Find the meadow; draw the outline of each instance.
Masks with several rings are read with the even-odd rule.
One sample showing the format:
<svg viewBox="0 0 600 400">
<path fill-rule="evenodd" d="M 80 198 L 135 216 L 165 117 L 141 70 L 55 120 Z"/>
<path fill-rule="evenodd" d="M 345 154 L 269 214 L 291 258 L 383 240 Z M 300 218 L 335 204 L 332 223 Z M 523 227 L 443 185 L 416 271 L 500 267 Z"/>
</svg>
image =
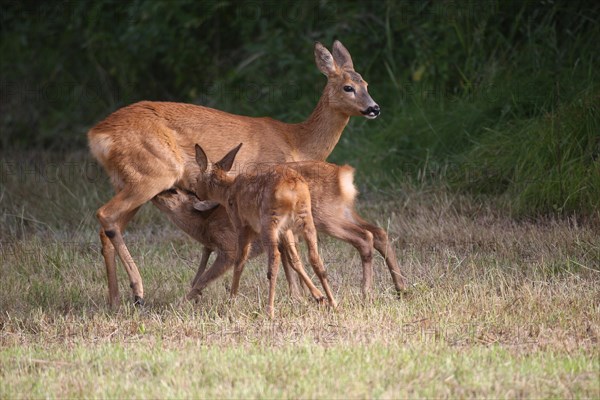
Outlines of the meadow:
<svg viewBox="0 0 600 400">
<path fill-rule="evenodd" d="M 506 398 L 600 398 L 600 134 L 600 5 L 585 0 L 412 2 L 272 1 L 258 2 L 99 0 L 92 2 L 6 2 L 0 18 L 0 398 L 208 398 L 402 398 L 411 397 Z M 86 151 L 86 130 L 115 110 L 140 100 L 184 101 L 243 115 L 272 117 L 287 122 L 302 122 L 315 106 L 326 80 L 314 66 L 314 41 L 330 46 L 336 38 L 345 44 L 382 112 L 374 122 L 353 117 L 328 161 L 356 166 L 360 213 L 387 230 L 410 288 L 397 296 L 382 258 L 376 255 L 374 297 L 365 300 L 360 294 L 361 259 L 352 247 L 322 235 L 320 248 L 339 307 L 333 311 L 308 299 L 291 299 L 280 276 L 274 320 L 265 317 L 266 259 L 259 256 L 246 267 L 237 301 L 228 302 L 229 274 L 206 290 L 198 304 L 183 301 L 199 262 L 201 248 L 150 205 L 145 205 L 126 230 L 125 239 L 144 279 L 146 306 L 134 308 L 126 275 L 118 264 L 121 306 L 110 310 L 95 211 L 113 195 L 106 176 Z"/>
<path fill-rule="evenodd" d="M 58 157 L 44 153 L 19 155 L 3 160 L 1 272 L 0 317 L 0 398 L 128 397 L 161 398 L 202 397 L 308 397 L 331 398 L 466 397 L 598 397 L 600 314 L 600 242 L 597 222 L 566 218 L 514 219 L 482 200 L 456 194 L 438 184 L 403 185 L 385 193 L 365 192 L 360 196 L 359 211 L 388 230 L 410 289 L 400 297 L 396 294 L 382 258 L 376 258 L 374 297 L 365 301 L 360 292 L 361 269 L 358 254 L 348 245 L 322 236 L 321 250 L 339 306 L 335 312 L 308 299 L 290 299 L 284 279 L 280 279 L 275 318 L 271 321 L 263 312 L 268 288 L 264 255 L 250 262 L 242 279 L 239 298 L 233 304 L 228 301 L 229 274 L 206 290 L 198 304 L 183 301 L 199 259 L 200 247 L 170 223 L 151 205 L 144 206 L 125 236 L 144 278 L 147 304 L 142 310 L 132 306 L 126 275 L 119 266 L 122 304 L 118 310 L 108 309 L 105 272 L 93 212 L 110 194 L 108 182 L 85 152 Z"/>
</svg>

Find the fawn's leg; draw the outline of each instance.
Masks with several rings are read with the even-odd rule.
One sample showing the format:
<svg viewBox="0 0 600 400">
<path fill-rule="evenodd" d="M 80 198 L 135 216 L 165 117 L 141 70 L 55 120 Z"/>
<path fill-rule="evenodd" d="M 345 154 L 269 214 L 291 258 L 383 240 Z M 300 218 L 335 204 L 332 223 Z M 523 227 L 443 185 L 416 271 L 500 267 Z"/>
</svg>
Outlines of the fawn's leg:
<svg viewBox="0 0 600 400">
<path fill-rule="evenodd" d="M 357 249 L 361 257 L 363 272 L 362 289 L 363 295 L 368 296 L 372 290 L 373 272 L 373 235 L 369 231 L 354 223 L 346 220 L 340 221 L 327 221 L 322 228 L 325 233 L 349 243 Z"/>
<path fill-rule="evenodd" d="M 268 229 L 264 228 L 262 234 L 262 240 L 264 249 L 267 251 L 268 259 L 268 270 L 267 277 L 269 281 L 269 291 L 267 309 L 266 308 L 267 314 L 270 318 L 274 318 L 274 303 L 277 277 L 279 268 L 280 258 L 280 253 L 278 249 L 278 239 L 277 230 L 272 228 Z"/>
<path fill-rule="evenodd" d="M 310 213 L 305 217 L 304 230 L 304 235 L 308 249 L 310 262 L 316 275 L 318 276 L 325 291 L 330 304 L 333 308 L 337 307 L 337 303 L 334 298 L 327 279 L 326 272 L 318 252 L 317 235 L 311 214 Z"/>
<path fill-rule="evenodd" d="M 243 227 L 238 230 L 238 242 L 234 267 L 234 271 L 231 288 L 230 297 L 233 298 L 237 295 L 239 287 L 239 283 L 242 272 L 251 247 L 251 243 L 255 235 L 253 231 L 248 227 Z"/>
<path fill-rule="evenodd" d="M 294 234 L 291 230 L 287 230 L 282 236 L 282 241 L 287 253 L 291 259 L 291 265 L 308 288 L 312 295 L 316 300 L 320 302 L 324 300 L 324 298 L 321 292 L 315 286 L 310 278 L 306 273 L 304 268 L 301 262 L 297 251 Z"/>
<path fill-rule="evenodd" d="M 200 262 L 199 267 L 195 276 L 192 282 L 192 289 L 196 284 L 197 282 L 205 271 L 206 271 L 207 264 L 209 260 L 210 256 L 213 251 L 213 249 L 206 246 L 204 246 L 203 249 Z"/>
<path fill-rule="evenodd" d="M 385 230 L 364 220 L 355 211 L 353 214 L 353 219 L 362 227 L 372 233 L 374 247 L 384 258 L 390 272 L 396 291 L 401 292 L 406 291 L 406 283 L 399 267 L 395 252 L 391 245 L 390 245 L 388 236 Z"/>
</svg>

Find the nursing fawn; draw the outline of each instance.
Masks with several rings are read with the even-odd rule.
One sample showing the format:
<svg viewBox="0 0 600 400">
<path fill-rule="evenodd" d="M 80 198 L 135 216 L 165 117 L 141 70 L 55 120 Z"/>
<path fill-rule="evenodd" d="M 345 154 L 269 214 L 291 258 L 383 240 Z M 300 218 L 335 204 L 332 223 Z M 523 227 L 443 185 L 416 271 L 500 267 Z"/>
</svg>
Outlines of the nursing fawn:
<svg viewBox="0 0 600 400">
<path fill-rule="evenodd" d="M 205 287 L 220 277 L 234 265 L 237 246 L 237 236 L 224 207 L 217 207 L 205 210 L 204 205 L 193 193 L 174 188 L 163 192 L 154 197 L 152 201 L 157 208 L 166 214 L 173 223 L 191 237 L 204 246 L 199 267 L 191 285 L 193 289 L 186 296 L 189 301 L 197 298 Z M 291 261 L 284 250 L 282 254 L 282 264 L 289 286 L 290 296 L 295 297 L 300 297 L 300 290 L 297 277 L 291 266 Z M 260 240 L 256 239 L 252 243 L 248 258 L 252 258 L 264 252 Z M 210 256 L 213 252 L 217 255 L 210 268 L 206 269 Z"/>
<path fill-rule="evenodd" d="M 300 174 L 308 185 L 313 219 L 317 231 L 333 236 L 350 244 L 357 249 L 361 257 L 363 274 L 362 289 L 365 296 L 371 292 L 373 277 L 373 246 L 384 258 L 395 281 L 405 286 L 404 279 L 398 270 L 391 267 L 394 253 L 385 230 L 363 219 L 355 209 L 355 198 L 358 193 L 354 185 L 354 169 L 347 165 L 343 166 L 317 161 L 295 162 L 280 164 L 258 164 L 247 167 L 246 176 L 266 176 L 275 169 L 289 175 Z M 194 298 L 213 280 L 222 275 L 232 264 L 216 262 L 213 266 L 195 282 L 187 298 Z M 294 292 L 291 275 L 291 268 L 285 266 L 300 262 L 295 246 L 288 246 L 289 252 L 283 252 L 284 267 L 290 286 L 290 292 Z M 206 182 L 200 182 L 197 189 L 197 196 L 206 196 Z M 230 229 L 230 225 L 222 224 L 220 238 L 224 238 L 225 230 Z M 232 248 L 231 244 L 221 243 L 221 247 Z M 193 218 L 185 218 L 188 224 L 193 224 Z M 293 240 L 292 236 L 285 240 Z M 189 228 L 182 227 L 186 232 Z M 200 269 L 196 277 L 201 274 Z"/>
<path fill-rule="evenodd" d="M 294 233 L 301 234 L 307 245 L 311 265 L 322 285 L 330 305 L 335 308 L 337 304 L 330 289 L 323 264 L 318 252 L 317 233 L 313 220 L 309 187 L 303 177 L 295 171 L 286 168 L 284 164 L 275 165 L 266 171 L 258 173 L 247 173 L 241 172 L 234 177 L 228 174 L 242 143 L 229 152 L 218 163 L 210 164 L 206 154 L 199 145 L 195 146 L 196 158 L 200 171 L 196 187 L 196 195 L 200 198 L 216 201 L 225 207 L 237 235 L 237 245 L 231 289 L 231 296 L 237 296 L 240 278 L 254 238 L 260 237 L 263 247 L 268 255 L 268 267 L 269 291 L 267 312 L 271 319 L 274 315 L 274 302 L 276 283 L 280 259 L 278 246 L 281 242 L 289 254 L 293 254 L 292 265 L 317 301 L 321 302 L 325 299 L 309 278 L 299 260 L 295 246 Z"/>
</svg>

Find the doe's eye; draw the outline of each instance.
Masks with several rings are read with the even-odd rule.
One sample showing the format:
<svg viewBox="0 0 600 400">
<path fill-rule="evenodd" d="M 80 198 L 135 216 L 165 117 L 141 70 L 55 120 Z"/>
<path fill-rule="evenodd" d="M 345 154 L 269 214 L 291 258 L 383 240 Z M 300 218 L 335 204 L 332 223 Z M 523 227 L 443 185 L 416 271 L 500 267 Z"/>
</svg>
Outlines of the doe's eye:
<svg viewBox="0 0 600 400">
<path fill-rule="evenodd" d="M 345 92 L 354 92 L 355 89 L 351 86 L 347 86 L 349 85 L 343 87 L 343 88 Z"/>
</svg>

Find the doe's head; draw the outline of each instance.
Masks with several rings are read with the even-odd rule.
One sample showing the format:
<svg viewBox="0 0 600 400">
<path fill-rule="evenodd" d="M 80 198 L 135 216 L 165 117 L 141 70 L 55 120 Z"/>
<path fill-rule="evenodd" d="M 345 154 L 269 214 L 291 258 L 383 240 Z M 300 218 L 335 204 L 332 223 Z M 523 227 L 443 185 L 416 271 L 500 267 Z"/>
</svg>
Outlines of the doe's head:
<svg viewBox="0 0 600 400">
<path fill-rule="evenodd" d="M 314 55 L 316 64 L 318 68 L 328 79 L 324 93 L 329 103 L 334 109 L 343 114 L 349 116 L 363 116 L 370 119 L 376 118 L 380 113 L 380 107 L 371 97 L 368 92 L 368 86 L 367 82 L 363 80 L 362 76 L 354 70 L 353 62 L 349 52 L 337 39 L 333 45 L 331 53 L 319 42 L 315 43 Z"/>
</svg>

